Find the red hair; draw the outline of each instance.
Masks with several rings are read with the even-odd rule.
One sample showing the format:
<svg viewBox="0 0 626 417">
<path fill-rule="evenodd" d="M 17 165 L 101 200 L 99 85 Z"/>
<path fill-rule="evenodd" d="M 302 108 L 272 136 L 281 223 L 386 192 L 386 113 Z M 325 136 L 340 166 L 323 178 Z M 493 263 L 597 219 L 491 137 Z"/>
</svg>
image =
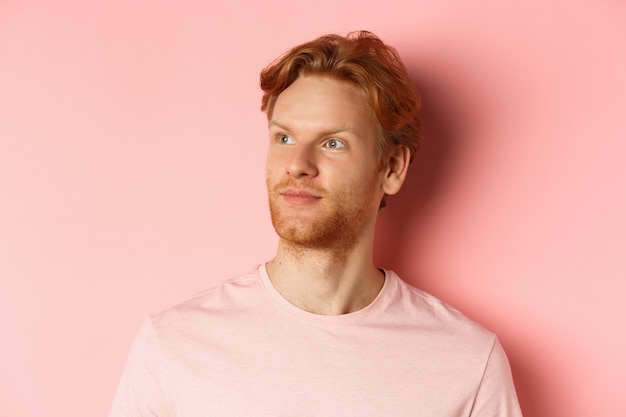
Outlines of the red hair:
<svg viewBox="0 0 626 417">
<path fill-rule="evenodd" d="M 298 78 L 305 75 L 321 75 L 351 82 L 359 86 L 364 92 L 377 122 L 377 151 L 382 164 L 383 160 L 396 145 L 405 146 L 410 150 L 411 160 L 419 147 L 421 126 L 419 118 L 421 99 L 410 79 L 407 71 L 396 50 L 385 44 L 375 35 L 366 31 L 350 32 L 346 37 L 335 35 L 326 35 L 295 47 L 262 70 L 260 77 L 260 85 L 263 91 L 261 110 L 270 118 L 278 95 L 287 88 Z"/>
</svg>

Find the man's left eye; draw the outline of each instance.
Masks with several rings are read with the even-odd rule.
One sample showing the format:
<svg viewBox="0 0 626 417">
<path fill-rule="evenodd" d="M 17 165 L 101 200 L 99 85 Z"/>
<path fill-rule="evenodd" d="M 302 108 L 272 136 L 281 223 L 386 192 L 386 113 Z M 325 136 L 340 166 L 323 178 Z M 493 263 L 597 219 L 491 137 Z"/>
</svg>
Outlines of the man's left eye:
<svg viewBox="0 0 626 417">
<path fill-rule="evenodd" d="M 341 141 L 337 139 L 330 139 L 325 143 L 325 147 L 335 149 L 337 149 L 345 147 L 345 144 Z"/>
</svg>

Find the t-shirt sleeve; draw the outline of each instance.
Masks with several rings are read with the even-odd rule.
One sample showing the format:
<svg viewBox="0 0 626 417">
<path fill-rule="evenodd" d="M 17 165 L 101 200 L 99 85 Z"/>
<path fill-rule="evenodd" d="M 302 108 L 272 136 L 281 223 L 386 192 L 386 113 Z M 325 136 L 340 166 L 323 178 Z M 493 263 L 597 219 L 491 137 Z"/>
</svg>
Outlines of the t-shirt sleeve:
<svg viewBox="0 0 626 417">
<path fill-rule="evenodd" d="M 514 386 L 510 368 L 505 352 L 496 337 L 489 356 L 480 385 L 477 392 L 470 416 L 473 417 L 520 417 L 522 416 Z"/>
<path fill-rule="evenodd" d="M 167 400 L 162 386 L 158 369 L 156 368 L 160 362 L 159 358 L 160 354 L 150 318 L 146 318 L 134 340 L 113 402 L 109 417 L 165 417 L 169 416 Z"/>
</svg>

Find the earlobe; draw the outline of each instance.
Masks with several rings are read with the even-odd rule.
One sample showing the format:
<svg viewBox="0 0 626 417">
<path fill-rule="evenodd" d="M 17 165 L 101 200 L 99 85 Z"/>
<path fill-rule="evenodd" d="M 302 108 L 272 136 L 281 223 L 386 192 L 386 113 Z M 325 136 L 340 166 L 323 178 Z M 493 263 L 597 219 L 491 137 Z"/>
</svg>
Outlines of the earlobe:
<svg viewBox="0 0 626 417">
<path fill-rule="evenodd" d="M 396 146 L 390 153 L 386 162 L 385 175 L 383 182 L 383 191 L 388 195 L 394 195 L 399 191 L 406 177 L 410 160 L 410 150 L 405 146 Z"/>
</svg>

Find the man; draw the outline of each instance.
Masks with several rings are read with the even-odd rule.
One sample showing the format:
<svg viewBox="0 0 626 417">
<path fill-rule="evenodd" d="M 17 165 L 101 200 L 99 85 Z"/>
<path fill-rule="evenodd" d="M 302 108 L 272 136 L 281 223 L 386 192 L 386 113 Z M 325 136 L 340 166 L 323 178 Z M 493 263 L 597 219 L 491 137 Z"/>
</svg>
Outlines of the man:
<svg viewBox="0 0 626 417">
<path fill-rule="evenodd" d="M 375 221 L 386 197 L 399 191 L 418 143 L 420 101 L 395 50 L 387 46 L 371 33 L 361 31 L 344 37 L 326 36 L 296 47 L 261 72 L 262 110 L 267 111 L 270 144 L 267 159 L 267 184 L 272 222 L 280 238 L 275 258 L 248 274 L 235 278 L 180 305 L 148 318 L 135 340 L 110 416 L 173 416 L 182 417 L 235 416 L 413 416 L 445 417 L 472 416 L 521 416 L 506 358 L 495 336 L 435 298 L 404 283 L 395 273 L 376 268 L 372 257 Z"/>
</svg>

